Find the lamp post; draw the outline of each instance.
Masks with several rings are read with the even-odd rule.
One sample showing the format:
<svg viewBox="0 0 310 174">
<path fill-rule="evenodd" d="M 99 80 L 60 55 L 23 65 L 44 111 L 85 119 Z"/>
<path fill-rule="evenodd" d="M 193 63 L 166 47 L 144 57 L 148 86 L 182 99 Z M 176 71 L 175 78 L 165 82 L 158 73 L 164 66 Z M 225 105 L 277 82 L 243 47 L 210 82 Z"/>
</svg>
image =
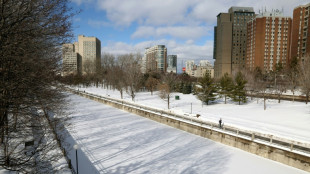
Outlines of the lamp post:
<svg viewBox="0 0 310 174">
<path fill-rule="evenodd" d="M 77 174 L 78 174 L 78 156 L 77 151 L 79 147 L 78 144 L 76 144 L 72 147 L 76 150 L 76 166 Z"/>
</svg>

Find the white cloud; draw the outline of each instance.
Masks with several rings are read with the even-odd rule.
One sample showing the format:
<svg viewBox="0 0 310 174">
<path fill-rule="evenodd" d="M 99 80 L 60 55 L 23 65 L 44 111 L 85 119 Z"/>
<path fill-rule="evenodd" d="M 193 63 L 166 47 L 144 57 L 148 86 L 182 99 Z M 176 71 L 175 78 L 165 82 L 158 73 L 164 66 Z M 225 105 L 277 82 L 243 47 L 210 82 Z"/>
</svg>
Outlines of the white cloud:
<svg viewBox="0 0 310 174">
<path fill-rule="evenodd" d="M 308 0 L 262 0 L 258 1 L 248 0 L 171 0 L 110 0 L 97 0 L 97 8 L 106 12 L 108 20 L 116 26 L 126 27 L 137 24 L 137 28 L 135 32 L 131 34 L 131 39 L 142 38 L 153 38 L 157 39 L 169 37 L 186 40 L 195 40 L 207 34 L 216 25 L 217 15 L 222 12 L 228 12 L 228 9 L 232 6 L 236 6 L 253 7 L 256 13 L 265 6 L 267 10 L 276 9 L 284 9 L 284 14 L 287 16 L 292 16 L 293 8 L 299 5 L 307 3 Z"/>
<path fill-rule="evenodd" d="M 128 26 L 134 22 L 136 22 L 145 25 L 145 24 L 150 25 L 172 25 L 180 23 L 184 23 L 187 19 L 187 12 L 190 7 L 195 4 L 195 0 L 156 0 L 158 1 L 150 0 L 132 0 L 128 1 L 122 0 L 102 0 L 97 2 L 99 7 L 107 12 L 107 16 L 110 20 L 115 22 L 116 25 L 123 25 Z"/>
<path fill-rule="evenodd" d="M 231 6 L 238 6 L 253 7 L 256 12 L 264 7 L 268 9 L 276 8 L 279 9 L 284 9 L 285 15 L 292 16 L 293 8 L 299 5 L 309 3 L 309 0 L 262 0 L 258 1 L 248 0 L 234 0 L 230 1 L 226 0 L 155 0 L 105 0 L 98 0 L 98 8 L 106 11 L 107 17 L 117 25 L 128 26 L 135 22 L 139 23 L 141 25 L 158 26 L 165 25 L 169 26 L 177 24 L 198 24 L 205 23 L 214 24 L 216 21 L 216 17 L 219 13 L 228 11 Z M 82 0 L 74 0 L 78 2 Z"/>
<path fill-rule="evenodd" d="M 156 27 L 145 26 L 141 26 L 130 36 L 133 38 L 146 38 L 153 37 L 157 38 L 167 36 L 171 36 L 175 38 L 178 38 L 188 40 L 188 39 L 195 40 L 202 37 L 202 36 L 206 36 L 210 30 L 208 27 L 202 26 L 176 26 L 160 27 L 154 28 Z"/>
</svg>

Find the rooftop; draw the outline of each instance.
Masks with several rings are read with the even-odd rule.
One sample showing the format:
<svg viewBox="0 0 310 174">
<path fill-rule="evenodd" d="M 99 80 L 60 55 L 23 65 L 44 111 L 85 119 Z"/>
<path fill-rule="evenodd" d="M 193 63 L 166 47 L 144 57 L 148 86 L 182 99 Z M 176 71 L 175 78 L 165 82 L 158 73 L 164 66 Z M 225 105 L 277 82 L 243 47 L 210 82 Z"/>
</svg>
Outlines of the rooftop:
<svg viewBox="0 0 310 174">
<path fill-rule="evenodd" d="M 231 7 L 228 11 L 229 13 L 240 12 L 253 12 L 254 14 L 254 11 L 253 7 L 238 7 L 235 6 Z"/>
</svg>

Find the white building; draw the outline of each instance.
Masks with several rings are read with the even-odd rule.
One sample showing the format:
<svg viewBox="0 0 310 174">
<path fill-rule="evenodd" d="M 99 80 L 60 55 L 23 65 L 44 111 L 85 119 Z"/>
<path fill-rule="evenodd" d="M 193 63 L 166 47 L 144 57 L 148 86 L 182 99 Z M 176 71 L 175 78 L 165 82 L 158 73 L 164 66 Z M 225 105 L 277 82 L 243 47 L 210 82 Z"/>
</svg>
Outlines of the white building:
<svg viewBox="0 0 310 174">
<path fill-rule="evenodd" d="M 193 76 L 195 74 L 192 74 L 192 71 L 194 68 L 195 63 L 194 60 L 190 60 L 186 61 L 186 67 L 185 72 L 188 74 Z"/>
<path fill-rule="evenodd" d="M 191 61 L 186 61 L 186 73 L 192 76 L 199 78 L 199 77 L 203 77 L 206 73 L 212 78 L 214 77 L 214 69 L 212 65 L 209 61 L 205 60 L 201 60 L 198 65 L 195 64 L 193 60 L 189 60 Z"/>
<path fill-rule="evenodd" d="M 212 79 L 214 76 L 214 69 L 212 65 L 209 61 L 205 60 L 201 60 L 198 66 L 197 66 L 195 71 L 194 74 L 195 77 L 202 77 L 207 73 Z"/>
</svg>

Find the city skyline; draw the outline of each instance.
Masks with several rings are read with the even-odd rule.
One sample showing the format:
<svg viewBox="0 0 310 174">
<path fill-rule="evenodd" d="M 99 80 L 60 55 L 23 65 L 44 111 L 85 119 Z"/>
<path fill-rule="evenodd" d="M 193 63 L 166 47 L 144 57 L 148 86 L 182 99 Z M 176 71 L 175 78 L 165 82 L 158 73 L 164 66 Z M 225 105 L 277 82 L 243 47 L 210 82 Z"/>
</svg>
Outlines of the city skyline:
<svg viewBox="0 0 310 174">
<path fill-rule="evenodd" d="M 169 54 L 178 55 L 178 71 L 180 71 L 182 61 L 189 59 L 197 61 L 204 59 L 208 60 L 213 64 L 213 37 L 214 33 L 213 28 L 216 24 L 216 16 L 222 12 L 226 12 L 232 6 L 246 6 L 253 7 L 256 14 L 261 10 L 265 8 L 269 10 L 275 9 L 284 10 L 284 15 L 292 17 L 294 8 L 300 5 L 304 5 L 309 1 L 303 0 L 291 0 L 283 1 L 279 0 L 273 1 L 262 1 L 256 2 L 243 0 L 227 2 L 219 1 L 190 1 L 186 0 L 178 1 L 173 0 L 160 2 L 148 0 L 142 2 L 134 0 L 130 1 L 124 1 L 118 0 L 114 1 L 80 0 L 72 0 L 72 7 L 77 10 L 81 9 L 83 11 L 73 18 L 74 32 L 75 36 L 81 34 L 98 37 L 102 42 L 102 52 L 108 52 L 114 54 L 122 54 L 130 52 L 139 52 L 144 53 L 144 48 L 156 45 L 166 45 Z"/>
</svg>

